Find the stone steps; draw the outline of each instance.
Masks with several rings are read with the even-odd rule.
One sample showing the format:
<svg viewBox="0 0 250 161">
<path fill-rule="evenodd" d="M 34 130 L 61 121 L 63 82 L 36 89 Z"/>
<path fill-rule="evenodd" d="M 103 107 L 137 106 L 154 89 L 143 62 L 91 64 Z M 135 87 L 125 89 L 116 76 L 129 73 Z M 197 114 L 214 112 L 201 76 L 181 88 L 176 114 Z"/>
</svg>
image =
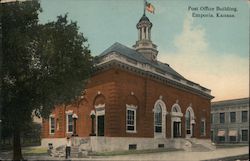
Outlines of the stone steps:
<svg viewBox="0 0 250 161">
<path fill-rule="evenodd" d="M 77 146 L 72 146 L 71 149 L 71 158 L 78 158 L 79 156 L 79 147 Z"/>
<path fill-rule="evenodd" d="M 194 152 L 205 152 L 214 150 L 214 149 L 211 144 L 210 146 L 208 143 L 204 142 L 203 143 L 198 140 L 195 138 L 189 138 L 185 140 L 188 141 L 190 145 L 188 150 Z"/>
</svg>

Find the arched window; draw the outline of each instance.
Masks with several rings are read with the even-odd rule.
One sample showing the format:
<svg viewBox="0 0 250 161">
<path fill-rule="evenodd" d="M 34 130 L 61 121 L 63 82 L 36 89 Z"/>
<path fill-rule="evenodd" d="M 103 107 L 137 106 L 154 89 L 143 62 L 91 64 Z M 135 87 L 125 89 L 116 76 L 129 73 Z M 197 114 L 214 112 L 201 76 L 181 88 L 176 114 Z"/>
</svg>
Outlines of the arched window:
<svg viewBox="0 0 250 161">
<path fill-rule="evenodd" d="M 173 110 L 173 112 L 178 112 L 178 111 L 177 107 L 174 107 Z"/>
<path fill-rule="evenodd" d="M 161 133 L 162 131 L 162 109 L 160 104 L 157 104 L 154 115 L 155 119 L 154 118 L 155 122 L 154 121 L 155 124 L 155 132 Z"/>
<path fill-rule="evenodd" d="M 185 118 L 186 132 L 187 136 L 189 137 L 193 136 L 194 132 L 194 126 L 195 122 L 194 117 L 195 119 L 194 112 L 191 106 L 189 106 L 186 110 Z"/>
<path fill-rule="evenodd" d="M 190 127 L 191 123 L 191 114 L 189 110 L 186 112 L 186 126 L 187 134 L 190 134 L 190 129 L 191 125 Z"/>
</svg>

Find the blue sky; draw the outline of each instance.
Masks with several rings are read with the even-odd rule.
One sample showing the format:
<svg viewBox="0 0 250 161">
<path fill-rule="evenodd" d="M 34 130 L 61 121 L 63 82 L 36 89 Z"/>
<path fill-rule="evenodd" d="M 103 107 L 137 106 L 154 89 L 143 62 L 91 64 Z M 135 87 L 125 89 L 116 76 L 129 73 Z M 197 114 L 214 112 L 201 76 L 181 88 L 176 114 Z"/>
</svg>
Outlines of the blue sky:
<svg viewBox="0 0 250 161">
<path fill-rule="evenodd" d="M 236 98 L 248 96 L 249 82 L 249 66 L 249 2 L 245 0 L 234 1 L 212 0 L 147 0 L 155 6 L 155 14 L 146 13 L 148 17 L 153 24 L 152 33 L 152 40 L 158 47 L 159 53 L 158 60 L 168 63 L 181 74 L 185 77 L 194 81 L 208 88 L 212 89 L 212 94 L 216 96 L 215 100 Z M 81 32 L 87 37 L 93 55 L 99 54 L 115 42 L 119 42 L 131 48 L 137 39 L 137 32 L 136 25 L 143 13 L 143 0 L 41 0 L 41 6 L 43 10 L 39 17 L 42 24 L 54 20 L 59 15 L 67 13 L 69 18 L 77 22 Z M 237 12 L 223 11 L 219 13 L 234 14 L 235 18 L 221 18 L 217 17 L 209 18 L 196 18 L 191 16 L 192 11 L 188 10 L 189 5 L 191 7 L 215 7 L 228 7 L 237 8 Z M 199 11 L 195 13 L 209 13 L 216 14 L 217 11 Z M 220 83 L 216 82 L 220 79 Z M 236 86 L 239 82 L 241 84 Z"/>
</svg>

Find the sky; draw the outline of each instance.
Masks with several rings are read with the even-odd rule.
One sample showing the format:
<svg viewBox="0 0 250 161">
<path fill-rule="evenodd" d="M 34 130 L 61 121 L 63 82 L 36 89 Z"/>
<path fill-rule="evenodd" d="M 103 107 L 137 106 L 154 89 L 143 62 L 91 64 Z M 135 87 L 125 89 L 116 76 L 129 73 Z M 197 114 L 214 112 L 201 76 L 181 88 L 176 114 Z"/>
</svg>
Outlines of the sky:
<svg viewBox="0 0 250 161">
<path fill-rule="evenodd" d="M 154 6 L 155 10 L 155 14 L 145 13 L 153 24 L 151 39 L 158 47 L 158 60 L 168 64 L 184 77 L 205 87 L 212 90 L 211 94 L 215 97 L 212 101 L 249 97 L 249 8 L 250 4 L 248 0 L 229 1 L 224 0 L 146 0 Z M 135 43 L 138 37 L 136 26 L 143 13 L 143 0 L 41 0 L 41 5 L 43 12 L 39 14 L 40 23 L 44 23 L 56 20 L 57 16 L 68 13 L 68 18 L 77 22 L 79 29 L 88 40 L 92 54 L 95 56 L 100 54 L 114 43 L 118 42 L 131 48 Z M 207 15 L 207 17 L 196 17 L 200 14 Z M 222 17 L 219 15 L 226 15 L 230 17 Z"/>
</svg>

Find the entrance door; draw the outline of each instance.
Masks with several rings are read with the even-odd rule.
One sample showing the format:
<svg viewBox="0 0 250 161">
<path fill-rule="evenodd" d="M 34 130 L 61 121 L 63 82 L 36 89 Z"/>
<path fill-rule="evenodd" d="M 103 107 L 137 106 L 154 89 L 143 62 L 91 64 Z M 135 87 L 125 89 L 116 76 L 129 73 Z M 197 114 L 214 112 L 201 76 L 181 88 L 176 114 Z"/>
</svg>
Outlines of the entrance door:
<svg viewBox="0 0 250 161">
<path fill-rule="evenodd" d="M 174 127 L 173 131 L 174 133 L 174 137 L 179 137 L 179 122 L 174 122 Z"/>
<path fill-rule="evenodd" d="M 98 116 L 97 119 L 97 135 L 100 136 L 104 136 L 104 115 L 100 115 L 102 116 Z"/>
</svg>

